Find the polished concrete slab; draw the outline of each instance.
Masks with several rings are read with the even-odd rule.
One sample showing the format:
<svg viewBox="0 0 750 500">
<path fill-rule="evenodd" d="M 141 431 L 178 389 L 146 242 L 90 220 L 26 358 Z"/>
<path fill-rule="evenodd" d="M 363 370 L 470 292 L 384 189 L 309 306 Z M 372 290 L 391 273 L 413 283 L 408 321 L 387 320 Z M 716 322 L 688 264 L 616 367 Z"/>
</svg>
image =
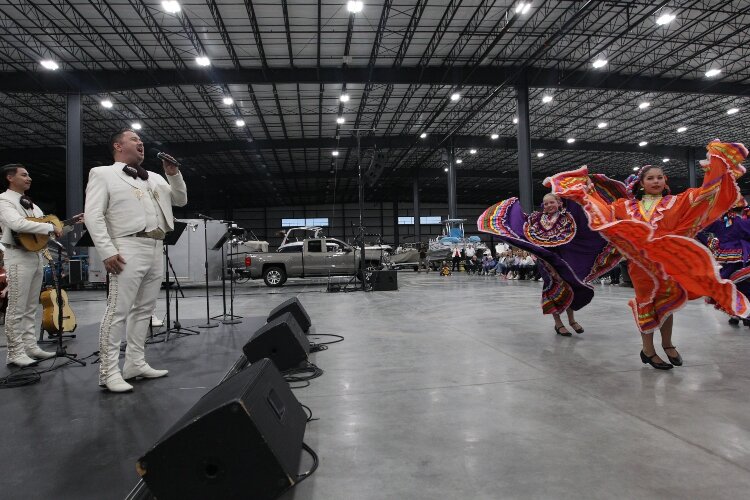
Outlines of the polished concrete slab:
<svg viewBox="0 0 750 500">
<path fill-rule="evenodd" d="M 0 476 L 0 498 L 122 499 L 137 481 L 134 461 L 204 393 L 214 386 L 239 355 L 248 336 L 263 323 L 268 310 L 287 298 L 297 294 L 311 315 L 316 333 L 343 334 L 347 339 L 311 357 L 326 373 L 295 393 L 318 419 L 308 424 L 305 441 L 320 454 L 320 467 L 314 475 L 283 496 L 284 500 L 421 498 L 746 498 L 750 478 L 750 328 L 728 326 L 725 316 L 696 300 L 677 315 L 674 341 L 685 358 L 685 365 L 664 373 L 642 365 L 638 357 L 640 341 L 626 303 L 632 290 L 599 284 L 594 302 L 576 315 L 586 332 L 567 339 L 554 334 L 551 318 L 540 315 L 539 304 L 541 284 L 462 275 L 446 276 L 400 272 L 397 292 L 325 293 L 325 282 L 297 282 L 276 290 L 254 283 L 240 285 L 235 306 L 244 323 L 201 331 L 200 335 L 149 346 L 147 357 L 154 366 L 171 369 L 167 378 L 137 383 L 134 394 L 112 395 L 97 389 L 95 365 L 69 366 L 45 375 L 37 385 L 0 391 L 5 473 Z M 97 324 L 104 306 L 102 291 L 73 292 L 71 296 L 80 326 L 68 349 L 86 357 L 97 348 Z M 179 305 L 184 326 L 205 322 L 205 300 L 200 289 L 189 289 Z M 211 314 L 221 313 L 221 289 L 211 288 Z"/>
</svg>

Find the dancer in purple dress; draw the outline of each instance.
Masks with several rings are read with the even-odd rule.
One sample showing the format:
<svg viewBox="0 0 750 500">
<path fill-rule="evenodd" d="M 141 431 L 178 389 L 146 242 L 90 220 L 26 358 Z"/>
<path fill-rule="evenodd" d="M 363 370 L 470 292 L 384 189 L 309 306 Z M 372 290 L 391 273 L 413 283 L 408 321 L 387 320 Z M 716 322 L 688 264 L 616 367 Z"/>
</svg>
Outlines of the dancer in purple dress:
<svg viewBox="0 0 750 500">
<path fill-rule="evenodd" d="M 583 328 L 575 320 L 574 311 L 580 310 L 592 300 L 595 291 L 589 282 L 603 275 L 619 263 L 621 256 L 606 240 L 588 228 L 587 218 L 582 208 L 575 202 L 563 200 L 551 193 L 544 196 L 542 211 L 536 211 L 527 216 L 522 210 L 518 199 L 514 197 L 500 202 L 487 209 L 477 220 L 479 230 L 496 235 L 505 242 L 534 254 L 537 258 L 543 280 L 542 303 L 543 314 L 553 314 L 556 333 L 563 336 L 571 336 L 559 317 L 563 312 L 567 313 L 569 324 L 577 333 L 583 333 Z M 592 182 L 601 196 L 613 200 L 623 195 L 625 188 L 624 184 L 601 177 L 592 176 Z"/>
<path fill-rule="evenodd" d="M 732 281 L 740 293 L 750 298 L 750 257 L 750 207 L 740 206 L 732 209 L 697 235 L 697 239 L 709 248 L 717 261 L 721 265 L 720 274 L 721 278 Z M 733 325 L 738 325 L 741 319 L 737 316 L 730 316 L 729 323 Z M 750 320 L 742 319 L 744 325 L 750 326 Z"/>
</svg>

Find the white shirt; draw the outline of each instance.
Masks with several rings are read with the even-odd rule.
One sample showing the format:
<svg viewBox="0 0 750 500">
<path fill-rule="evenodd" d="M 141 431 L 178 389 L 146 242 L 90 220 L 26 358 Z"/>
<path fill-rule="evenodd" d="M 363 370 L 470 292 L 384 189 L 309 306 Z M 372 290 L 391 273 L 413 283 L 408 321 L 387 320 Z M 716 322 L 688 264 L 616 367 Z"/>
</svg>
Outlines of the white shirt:
<svg viewBox="0 0 750 500">
<path fill-rule="evenodd" d="M 476 251 L 474 247 L 467 247 L 465 251 L 465 254 L 467 258 L 470 258 L 476 254 Z"/>
</svg>

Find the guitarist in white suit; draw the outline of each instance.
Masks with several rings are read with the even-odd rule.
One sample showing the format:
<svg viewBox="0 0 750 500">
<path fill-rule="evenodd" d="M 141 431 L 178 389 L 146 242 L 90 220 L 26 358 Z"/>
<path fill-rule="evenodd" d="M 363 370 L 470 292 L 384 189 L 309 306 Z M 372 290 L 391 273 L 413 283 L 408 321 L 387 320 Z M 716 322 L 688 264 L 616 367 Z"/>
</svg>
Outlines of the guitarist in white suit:
<svg viewBox="0 0 750 500">
<path fill-rule="evenodd" d="M 39 295 L 43 278 L 44 257 L 38 252 L 31 252 L 16 243 L 12 232 L 39 234 L 54 234 L 59 237 L 64 233 L 52 224 L 29 221 L 25 217 L 42 217 L 44 212 L 24 193 L 31 187 L 31 178 L 27 170 L 21 164 L 11 164 L 3 167 L 0 171 L 7 190 L 0 195 L 0 224 L 3 233 L 0 241 L 5 247 L 5 261 L 8 283 L 8 304 L 5 323 L 5 332 L 7 339 L 7 364 L 21 367 L 30 365 L 39 360 L 54 357 L 55 353 L 44 351 L 38 347 L 35 334 L 36 324 L 35 319 L 39 303 Z"/>
<path fill-rule="evenodd" d="M 162 160 L 167 179 L 158 174 L 146 171 L 141 165 L 144 159 L 144 145 L 134 130 L 124 129 L 111 136 L 110 143 L 115 161 L 113 165 L 97 167 L 90 171 L 85 202 L 86 226 L 110 276 L 109 292 L 106 310 L 100 326 L 100 350 L 99 385 L 113 392 L 126 392 L 134 389 L 125 379 L 164 377 L 169 371 L 151 368 L 145 361 L 145 343 L 149 321 L 154 310 L 163 276 L 163 241 L 165 234 L 174 228 L 173 206 L 184 206 L 187 202 L 187 188 L 176 163 Z M 125 360 L 121 373 L 118 362 L 123 332 L 127 341 Z"/>
</svg>

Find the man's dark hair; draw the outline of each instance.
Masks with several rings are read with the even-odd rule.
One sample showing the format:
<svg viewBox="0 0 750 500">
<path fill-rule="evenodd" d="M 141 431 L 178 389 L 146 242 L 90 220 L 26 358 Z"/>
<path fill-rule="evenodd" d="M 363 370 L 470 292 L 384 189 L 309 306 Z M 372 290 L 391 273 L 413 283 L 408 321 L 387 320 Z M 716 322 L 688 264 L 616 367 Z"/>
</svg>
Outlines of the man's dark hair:
<svg viewBox="0 0 750 500">
<path fill-rule="evenodd" d="M 131 132 L 135 133 L 134 129 L 128 128 L 122 128 L 116 132 L 111 135 L 109 143 L 110 147 L 110 152 L 114 155 L 115 151 L 114 146 L 115 144 L 121 142 L 123 134 L 127 132 Z"/>
<path fill-rule="evenodd" d="M 21 164 L 7 164 L 0 168 L 0 170 L 2 177 L 2 182 L 5 189 L 9 188 L 10 184 L 7 178 L 8 176 L 12 176 L 16 174 L 19 168 L 26 168 Z"/>
</svg>

